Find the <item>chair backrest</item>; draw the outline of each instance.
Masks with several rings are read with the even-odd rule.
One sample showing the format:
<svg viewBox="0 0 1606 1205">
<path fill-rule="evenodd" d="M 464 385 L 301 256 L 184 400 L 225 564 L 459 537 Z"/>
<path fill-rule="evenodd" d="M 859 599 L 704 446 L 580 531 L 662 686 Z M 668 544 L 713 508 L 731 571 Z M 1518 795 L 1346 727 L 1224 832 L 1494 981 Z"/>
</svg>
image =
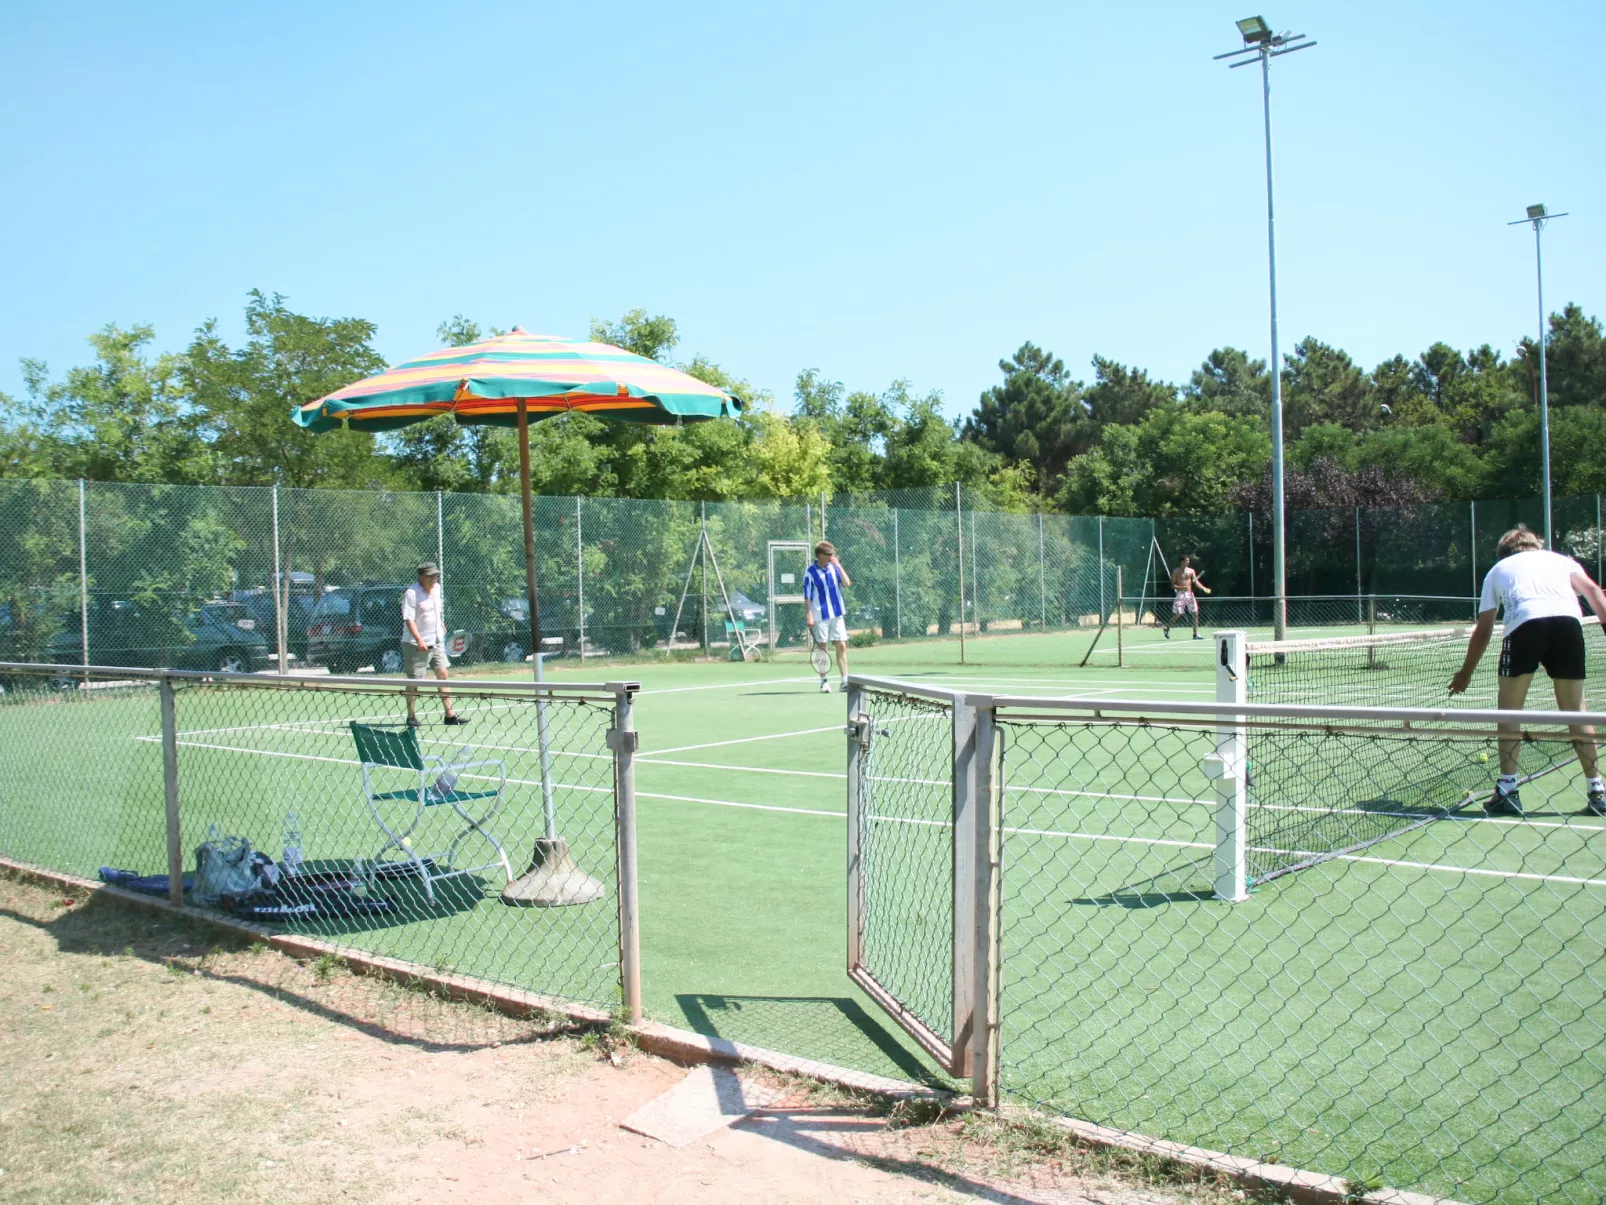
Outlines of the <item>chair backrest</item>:
<svg viewBox="0 0 1606 1205">
<path fill-rule="evenodd" d="M 739 619 L 734 621 L 727 619 L 724 624 L 725 635 L 730 636 L 739 633 L 745 634 L 746 630 L 745 622 Z"/>
<path fill-rule="evenodd" d="M 392 729 L 351 722 L 350 726 L 361 762 L 368 765 L 379 765 L 421 771 L 424 767 L 416 733 L 412 728 Z"/>
</svg>

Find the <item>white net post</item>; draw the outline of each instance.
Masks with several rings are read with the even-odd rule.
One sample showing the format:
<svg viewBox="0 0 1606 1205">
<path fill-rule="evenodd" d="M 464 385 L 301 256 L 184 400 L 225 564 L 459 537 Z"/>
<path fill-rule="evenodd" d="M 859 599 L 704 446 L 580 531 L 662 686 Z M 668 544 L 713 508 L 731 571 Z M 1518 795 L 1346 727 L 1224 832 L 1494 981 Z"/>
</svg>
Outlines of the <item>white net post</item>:
<svg viewBox="0 0 1606 1205">
<path fill-rule="evenodd" d="M 1215 897 L 1232 903 L 1248 899 L 1246 845 L 1247 779 L 1247 754 L 1244 718 L 1241 714 L 1220 716 L 1217 723 L 1216 751 L 1205 758 L 1205 769 L 1216 790 L 1216 828 L 1213 882 Z M 1216 702 L 1242 706 L 1247 700 L 1246 633 L 1239 631 L 1225 631 L 1217 634 Z"/>
</svg>

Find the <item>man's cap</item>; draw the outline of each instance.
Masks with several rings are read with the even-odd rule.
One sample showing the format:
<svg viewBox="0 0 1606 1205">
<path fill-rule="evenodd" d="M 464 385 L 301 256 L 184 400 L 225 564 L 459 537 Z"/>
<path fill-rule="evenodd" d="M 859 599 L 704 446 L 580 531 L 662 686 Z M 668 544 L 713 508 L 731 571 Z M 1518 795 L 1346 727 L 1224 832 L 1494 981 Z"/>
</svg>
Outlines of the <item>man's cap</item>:
<svg viewBox="0 0 1606 1205">
<path fill-rule="evenodd" d="M 432 561 L 423 561 L 418 564 L 416 571 L 417 575 L 421 577 L 427 575 L 440 576 L 440 572 L 436 564 Z"/>
</svg>

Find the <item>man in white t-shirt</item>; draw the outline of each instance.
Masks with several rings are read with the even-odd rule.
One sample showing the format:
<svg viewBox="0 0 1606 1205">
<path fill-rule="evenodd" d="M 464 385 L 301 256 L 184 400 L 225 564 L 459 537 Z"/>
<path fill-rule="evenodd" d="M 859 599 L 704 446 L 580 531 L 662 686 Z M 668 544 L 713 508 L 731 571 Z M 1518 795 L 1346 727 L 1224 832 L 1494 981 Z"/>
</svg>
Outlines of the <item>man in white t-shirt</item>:
<svg viewBox="0 0 1606 1205">
<path fill-rule="evenodd" d="M 450 663 L 445 650 L 444 620 L 438 566 L 426 560 L 417 566 L 417 581 L 406 588 L 401 597 L 402 631 L 400 645 L 406 675 L 410 679 L 423 678 L 428 671 L 443 682 L 448 678 Z M 455 713 L 449 689 L 443 686 L 440 690 L 447 725 L 461 725 L 468 721 Z M 416 687 L 408 686 L 406 694 L 409 727 L 418 727 L 420 722 L 416 715 Z"/>
<path fill-rule="evenodd" d="M 1498 709 L 1515 711 L 1523 708 L 1535 671 L 1542 665 L 1552 681 L 1557 707 L 1564 712 L 1585 710 L 1586 655 L 1578 598 L 1582 594 L 1597 617 L 1606 615 L 1606 595 L 1574 559 L 1544 549 L 1541 538 L 1521 524 L 1504 534 L 1499 543 L 1500 559 L 1484 579 L 1478 622 L 1471 633 L 1464 662 L 1448 686 L 1451 695 L 1465 691 L 1490 640 L 1498 608 L 1505 608 L 1505 635 L 1500 656 L 1497 696 Z M 1500 725 L 1499 772 L 1495 793 L 1485 806 L 1489 814 L 1522 816 L 1517 770 L 1521 731 L 1516 725 Z M 1574 725 L 1569 729 L 1586 780 L 1587 812 L 1606 817 L 1606 786 L 1600 777 L 1594 728 Z"/>
</svg>

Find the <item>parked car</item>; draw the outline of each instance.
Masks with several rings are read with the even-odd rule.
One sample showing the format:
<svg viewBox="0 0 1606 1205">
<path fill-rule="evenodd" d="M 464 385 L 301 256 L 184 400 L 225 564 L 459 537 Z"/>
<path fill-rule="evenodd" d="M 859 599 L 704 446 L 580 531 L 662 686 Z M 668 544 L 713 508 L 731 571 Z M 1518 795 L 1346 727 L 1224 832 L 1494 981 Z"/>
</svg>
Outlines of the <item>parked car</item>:
<svg viewBox="0 0 1606 1205">
<path fill-rule="evenodd" d="M 91 599 L 88 618 L 90 663 L 99 665 L 134 666 L 227 672 L 253 672 L 267 668 L 272 658 L 267 640 L 249 624 L 249 617 L 239 605 L 224 602 L 172 608 L 126 599 L 100 597 Z M 49 639 L 49 660 L 58 664 L 81 664 L 84 658 L 81 627 L 76 614 Z"/>
<path fill-rule="evenodd" d="M 292 585 L 286 616 L 287 651 L 291 659 L 304 664 L 308 658 L 308 630 L 319 598 L 312 590 Z M 273 594 L 267 587 L 259 587 L 235 592 L 231 600 L 244 607 L 248 617 L 253 621 L 254 629 L 263 636 L 271 651 L 276 649 L 276 618 Z"/>
<path fill-rule="evenodd" d="M 382 673 L 400 673 L 403 667 L 400 642 L 402 628 L 400 600 L 405 585 L 391 583 L 336 588 L 324 594 L 313 606 L 306 631 L 307 658 L 310 663 L 326 665 L 333 674 L 348 674 L 369 666 Z"/>
<path fill-rule="evenodd" d="M 525 661 L 532 653 L 528 600 L 521 597 L 500 598 L 488 615 L 475 615 L 471 612 L 465 617 L 470 626 L 468 630 L 471 639 L 470 654 L 474 660 L 514 663 Z M 578 628 L 570 628 L 572 606 L 542 602 L 541 610 L 542 648 L 548 657 L 580 653 Z M 449 620 L 463 612 L 453 612 L 448 600 Z"/>
</svg>

